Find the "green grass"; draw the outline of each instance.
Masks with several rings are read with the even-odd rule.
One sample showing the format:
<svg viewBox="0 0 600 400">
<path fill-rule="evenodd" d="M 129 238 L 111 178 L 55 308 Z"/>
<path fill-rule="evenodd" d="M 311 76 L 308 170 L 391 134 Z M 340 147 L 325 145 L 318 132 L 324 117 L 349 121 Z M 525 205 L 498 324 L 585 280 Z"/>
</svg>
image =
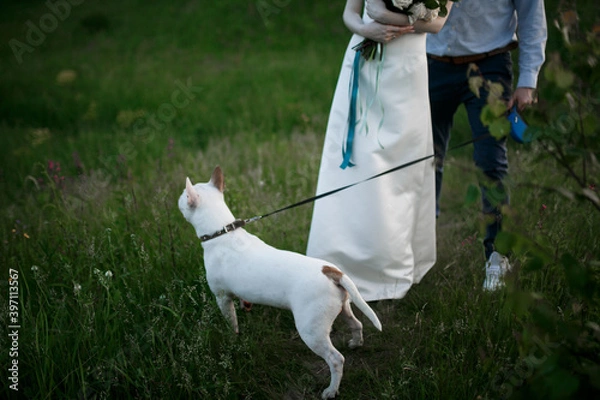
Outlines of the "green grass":
<svg viewBox="0 0 600 400">
<path fill-rule="evenodd" d="M 4 371 L 1 398 L 143 398 L 286 399 L 317 399 L 329 380 L 325 363 L 306 348 L 296 333 L 290 312 L 255 305 L 250 313 L 239 312 L 241 334 L 235 337 L 221 316 L 204 279 L 201 245 L 175 205 L 188 175 L 195 181 L 206 181 L 217 163 L 226 172 L 227 200 L 235 216 L 248 218 L 314 195 L 324 131 L 341 58 L 349 36 L 341 22 L 342 3 L 312 2 L 215 2 L 209 6 L 197 1 L 180 3 L 126 1 L 74 5 L 69 16 L 18 64 L 8 45 L 0 48 L 0 190 L 2 299 L 9 299 L 8 270 L 18 271 L 19 303 L 19 396 L 9 389 Z M 507 290 L 492 295 L 482 292 L 483 264 L 480 206 L 464 201 L 467 188 L 478 181 L 467 149 L 450 156 L 445 183 L 444 211 L 438 222 L 438 263 L 404 299 L 373 304 L 385 327 L 381 334 L 365 322 L 365 347 L 352 351 L 344 344 L 351 335 L 341 323 L 334 325 L 333 341 L 347 359 L 340 399 L 491 399 L 508 397 L 532 377 L 525 364 L 532 351 L 523 345 L 531 317 L 519 309 L 519 290 L 535 292 L 560 311 L 564 321 L 598 322 L 597 303 L 584 304 L 581 312 L 556 258 L 537 273 L 528 273 L 526 259 L 522 254 L 513 260 L 516 273 Z M 579 260 L 598 260 L 600 216 L 589 206 L 526 185 L 566 185 L 564 175 L 553 163 L 534 159 L 539 149 L 511 144 L 511 206 L 506 228 L 545 244 L 559 255 L 567 250 Z M 305 206 L 251 224 L 247 229 L 277 247 L 304 253 L 312 209 Z M 25 21 L 37 21 L 49 11 L 42 2 L 9 2 L 0 15 L 0 42 L 25 38 Z M 176 107 L 181 82 L 194 88 L 185 105 Z M 456 123 L 455 142 L 465 140 L 466 122 L 462 114 Z M 9 327 L 8 301 L 0 301 L 0 325 Z M 266 20 L 256 6 L 266 4 L 274 7 Z M 60 71 L 75 71 L 74 80 L 59 79 Z M 0 365 L 9 365 L 11 357 L 2 349 Z M 0 336 L 1 349 L 11 347 L 6 334 Z"/>
</svg>

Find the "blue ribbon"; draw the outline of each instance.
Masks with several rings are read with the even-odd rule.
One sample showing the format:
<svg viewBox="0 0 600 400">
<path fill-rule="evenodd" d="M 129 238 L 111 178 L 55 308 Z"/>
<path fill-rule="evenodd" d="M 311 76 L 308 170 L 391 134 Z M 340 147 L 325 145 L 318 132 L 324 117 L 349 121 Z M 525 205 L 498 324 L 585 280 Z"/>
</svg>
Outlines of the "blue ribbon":
<svg viewBox="0 0 600 400">
<path fill-rule="evenodd" d="M 360 70 L 360 62 L 361 52 L 356 50 L 353 66 L 350 104 L 348 122 L 349 125 L 345 148 L 342 149 L 343 161 L 339 168 L 344 169 L 348 167 L 353 167 L 354 165 L 351 161 L 353 143 L 356 125 L 356 106 L 358 93 Z"/>
</svg>

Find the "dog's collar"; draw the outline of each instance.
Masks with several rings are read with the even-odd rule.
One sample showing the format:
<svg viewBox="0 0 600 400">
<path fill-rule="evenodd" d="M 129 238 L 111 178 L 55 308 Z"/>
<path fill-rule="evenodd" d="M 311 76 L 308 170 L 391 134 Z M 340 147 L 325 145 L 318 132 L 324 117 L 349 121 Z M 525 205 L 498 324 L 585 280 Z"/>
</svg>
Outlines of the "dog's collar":
<svg viewBox="0 0 600 400">
<path fill-rule="evenodd" d="M 247 222 L 244 220 L 239 220 L 239 219 L 232 222 L 232 223 L 225 226 L 220 230 L 216 232 L 211 235 L 204 235 L 199 237 L 202 242 L 204 242 L 218 237 L 239 228 L 244 226 Z"/>
</svg>

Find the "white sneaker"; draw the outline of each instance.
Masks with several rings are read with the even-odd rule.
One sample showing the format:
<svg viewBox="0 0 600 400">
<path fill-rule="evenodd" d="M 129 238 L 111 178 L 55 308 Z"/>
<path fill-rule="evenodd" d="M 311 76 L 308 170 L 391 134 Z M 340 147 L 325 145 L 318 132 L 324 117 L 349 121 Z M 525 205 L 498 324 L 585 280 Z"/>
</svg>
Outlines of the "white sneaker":
<svg viewBox="0 0 600 400">
<path fill-rule="evenodd" d="M 498 289 L 504 286 L 503 278 L 506 272 L 510 270 L 510 265 L 507 258 L 498 253 L 494 251 L 490 256 L 485 266 L 486 272 L 486 277 L 483 285 L 483 289 L 489 291 L 493 291 Z"/>
</svg>

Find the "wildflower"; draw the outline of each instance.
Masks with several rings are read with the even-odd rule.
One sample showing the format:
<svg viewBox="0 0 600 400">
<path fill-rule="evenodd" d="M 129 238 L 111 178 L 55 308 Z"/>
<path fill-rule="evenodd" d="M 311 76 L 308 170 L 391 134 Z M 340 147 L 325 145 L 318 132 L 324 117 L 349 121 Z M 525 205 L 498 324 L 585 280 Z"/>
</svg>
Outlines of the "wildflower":
<svg viewBox="0 0 600 400">
<path fill-rule="evenodd" d="M 95 268 L 94 268 L 93 272 L 97 277 L 98 281 L 104 288 L 108 290 L 110 286 L 110 281 L 113 275 L 112 271 L 108 270 L 103 273 L 99 269 Z"/>
<path fill-rule="evenodd" d="M 477 234 L 474 234 L 467 237 L 461 241 L 461 246 L 465 247 L 466 246 L 472 245 L 475 241 L 477 237 Z"/>
<path fill-rule="evenodd" d="M 31 271 L 35 273 L 38 272 L 39 268 L 38 266 L 34 265 L 31 267 Z"/>
<path fill-rule="evenodd" d="M 174 140 L 173 138 L 169 138 L 168 143 L 167 150 L 167 154 L 169 158 L 172 158 L 174 154 L 173 155 L 174 145 Z"/>
<path fill-rule="evenodd" d="M 52 160 L 49 160 L 47 164 L 47 170 L 48 174 L 52 179 L 56 187 L 63 188 L 65 178 L 64 176 L 60 174 L 61 170 L 60 162 L 56 162 Z"/>
<path fill-rule="evenodd" d="M 75 295 L 78 295 L 81 290 L 81 286 L 80 284 L 75 282 L 74 284 L 73 291 Z"/>
<path fill-rule="evenodd" d="M 21 234 L 24 238 L 29 239 L 30 237 L 25 231 L 27 228 L 27 226 L 17 219 L 15 222 L 14 227 L 15 228 L 11 229 L 11 233 L 13 234 L 13 237 L 21 236 Z"/>
</svg>

